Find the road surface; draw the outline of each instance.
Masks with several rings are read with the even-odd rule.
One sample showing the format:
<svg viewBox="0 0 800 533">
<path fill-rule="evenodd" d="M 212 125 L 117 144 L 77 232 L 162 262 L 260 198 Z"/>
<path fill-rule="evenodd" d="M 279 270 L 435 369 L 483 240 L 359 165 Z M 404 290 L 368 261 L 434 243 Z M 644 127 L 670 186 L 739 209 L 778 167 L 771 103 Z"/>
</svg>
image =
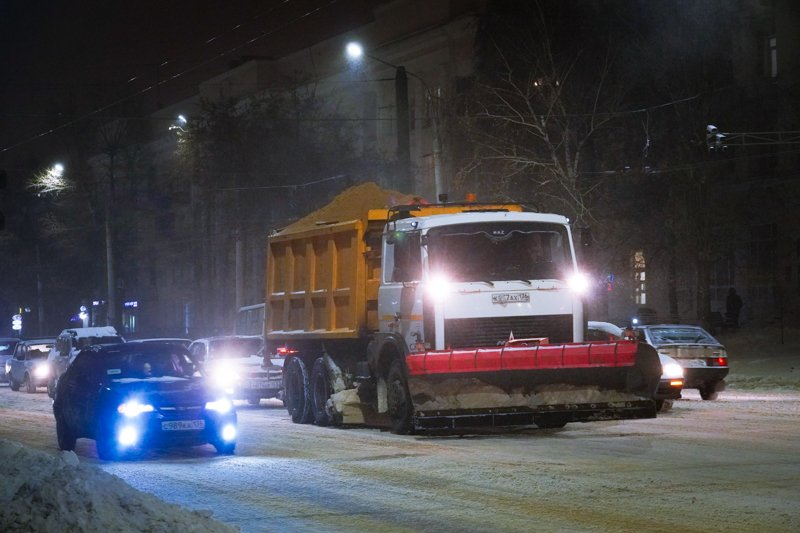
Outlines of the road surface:
<svg viewBox="0 0 800 533">
<path fill-rule="evenodd" d="M 211 446 L 145 453 L 140 459 L 108 463 L 97 459 L 93 441 L 79 439 L 76 451 L 82 462 L 99 466 L 137 488 L 191 509 L 212 511 L 215 518 L 247 532 L 268 531 L 670 531 L 800 531 L 800 391 L 728 390 L 715 402 L 702 402 L 695 391 L 687 391 L 669 412 L 650 420 L 571 424 L 560 430 L 519 429 L 458 436 L 436 435 L 399 436 L 371 428 L 327 428 L 292 424 L 281 404 L 264 401 L 257 407 L 239 405 L 240 437 L 236 456 L 217 456 Z M 57 448 L 50 400 L 43 391 L 31 395 L 0 386 L 0 438 L 15 440 L 37 449 L 55 453 Z"/>
</svg>

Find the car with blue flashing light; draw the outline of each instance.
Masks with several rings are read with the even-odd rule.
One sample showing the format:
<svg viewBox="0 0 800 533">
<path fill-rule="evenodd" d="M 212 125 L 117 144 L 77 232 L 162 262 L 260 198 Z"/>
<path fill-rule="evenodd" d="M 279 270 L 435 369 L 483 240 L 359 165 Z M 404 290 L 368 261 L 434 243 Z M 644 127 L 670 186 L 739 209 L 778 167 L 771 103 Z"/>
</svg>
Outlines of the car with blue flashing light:
<svg viewBox="0 0 800 533">
<path fill-rule="evenodd" d="M 246 400 L 252 405 L 258 405 L 261 399 L 282 398 L 283 378 L 283 368 L 272 359 L 264 356 L 264 337 L 252 335 L 227 335 L 195 339 L 189 347 L 190 356 L 201 368 L 204 375 L 231 394 L 234 399 Z"/>
<path fill-rule="evenodd" d="M 202 376 L 184 347 L 169 343 L 126 343 L 113 345 L 96 345 L 82 349 L 58 382 L 53 405 L 58 445 L 61 450 L 74 450 L 78 438 L 95 439 L 98 458 L 112 460 L 146 448 L 185 447 L 212 444 L 220 454 L 231 454 L 235 451 L 238 427 L 235 407 L 230 397 Z"/>
<path fill-rule="evenodd" d="M 55 343 L 55 338 L 43 338 L 22 340 L 16 345 L 13 356 L 6 361 L 5 370 L 11 390 L 17 391 L 22 387 L 27 393 L 35 393 L 38 387 L 46 387 L 51 375 L 51 366 L 47 358 Z"/>
<path fill-rule="evenodd" d="M 662 352 L 656 347 L 662 367 L 662 373 L 658 387 L 653 397 L 658 412 L 668 410 L 675 399 L 681 398 L 681 393 L 684 386 L 684 370 L 677 360 L 667 354 Z M 618 326 L 609 322 L 593 321 L 588 321 L 587 332 L 587 341 L 599 341 L 620 340 L 624 339 L 624 330 Z"/>
</svg>

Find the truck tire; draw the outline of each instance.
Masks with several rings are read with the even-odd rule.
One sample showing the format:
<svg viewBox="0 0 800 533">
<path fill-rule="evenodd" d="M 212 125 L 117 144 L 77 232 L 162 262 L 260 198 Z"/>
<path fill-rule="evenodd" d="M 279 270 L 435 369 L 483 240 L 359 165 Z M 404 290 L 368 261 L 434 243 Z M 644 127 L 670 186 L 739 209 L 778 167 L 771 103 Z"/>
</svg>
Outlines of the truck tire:
<svg viewBox="0 0 800 533">
<path fill-rule="evenodd" d="M 391 429 L 394 434 L 408 434 L 412 431 L 411 422 L 413 411 L 413 406 L 408 389 L 403 365 L 405 364 L 399 359 L 395 359 L 391 364 L 387 377 L 387 396 L 388 410 L 391 421 Z"/>
<path fill-rule="evenodd" d="M 327 368 L 324 357 L 319 357 L 315 362 L 312 370 L 311 381 L 311 387 L 312 407 L 314 423 L 319 426 L 328 426 L 332 424 L 333 420 L 327 410 L 326 405 L 333 392 Z"/>
<path fill-rule="evenodd" d="M 20 385 L 20 384 L 15 381 L 9 374 L 8 378 L 9 382 L 9 386 L 12 391 L 19 391 Z"/>
<path fill-rule="evenodd" d="M 312 402 L 308 371 L 304 362 L 300 359 L 296 357 L 291 357 L 285 362 L 284 371 L 285 402 L 288 411 L 294 423 L 309 423 L 312 417 L 311 408 Z"/>
</svg>

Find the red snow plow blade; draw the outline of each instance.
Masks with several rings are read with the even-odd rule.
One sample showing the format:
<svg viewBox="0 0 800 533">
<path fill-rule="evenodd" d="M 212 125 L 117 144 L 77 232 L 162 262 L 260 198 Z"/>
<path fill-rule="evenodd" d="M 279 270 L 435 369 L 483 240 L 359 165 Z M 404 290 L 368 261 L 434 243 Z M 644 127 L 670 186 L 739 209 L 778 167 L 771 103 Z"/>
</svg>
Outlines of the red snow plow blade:
<svg viewBox="0 0 800 533">
<path fill-rule="evenodd" d="M 555 344 L 518 343 L 496 348 L 463 349 L 409 354 L 406 359 L 409 391 L 414 407 L 413 425 L 417 429 L 440 429 L 491 425 L 503 426 L 536 424 L 541 427 L 560 427 L 569 422 L 656 417 L 656 409 L 652 397 L 657 387 L 662 371 L 657 353 L 651 346 L 631 341 Z"/>
</svg>

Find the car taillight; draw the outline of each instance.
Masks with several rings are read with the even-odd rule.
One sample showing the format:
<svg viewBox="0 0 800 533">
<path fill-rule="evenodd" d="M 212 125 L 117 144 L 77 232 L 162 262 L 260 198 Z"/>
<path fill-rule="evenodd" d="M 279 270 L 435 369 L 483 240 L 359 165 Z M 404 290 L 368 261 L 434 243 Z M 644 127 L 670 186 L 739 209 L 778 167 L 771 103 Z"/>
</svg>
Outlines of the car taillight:
<svg viewBox="0 0 800 533">
<path fill-rule="evenodd" d="M 710 366 L 718 366 L 720 367 L 727 366 L 727 358 L 725 357 L 715 357 L 711 358 L 707 358 L 707 365 Z"/>
<path fill-rule="evenodd" d="M 682 381 L 684 380 L 677 379 L 673 379 L 675 380 L 670 380 L 669 385 L 672 387 L 674 387 L 678 388 L 683 387 L 684 382 Z"/>
</svg>

